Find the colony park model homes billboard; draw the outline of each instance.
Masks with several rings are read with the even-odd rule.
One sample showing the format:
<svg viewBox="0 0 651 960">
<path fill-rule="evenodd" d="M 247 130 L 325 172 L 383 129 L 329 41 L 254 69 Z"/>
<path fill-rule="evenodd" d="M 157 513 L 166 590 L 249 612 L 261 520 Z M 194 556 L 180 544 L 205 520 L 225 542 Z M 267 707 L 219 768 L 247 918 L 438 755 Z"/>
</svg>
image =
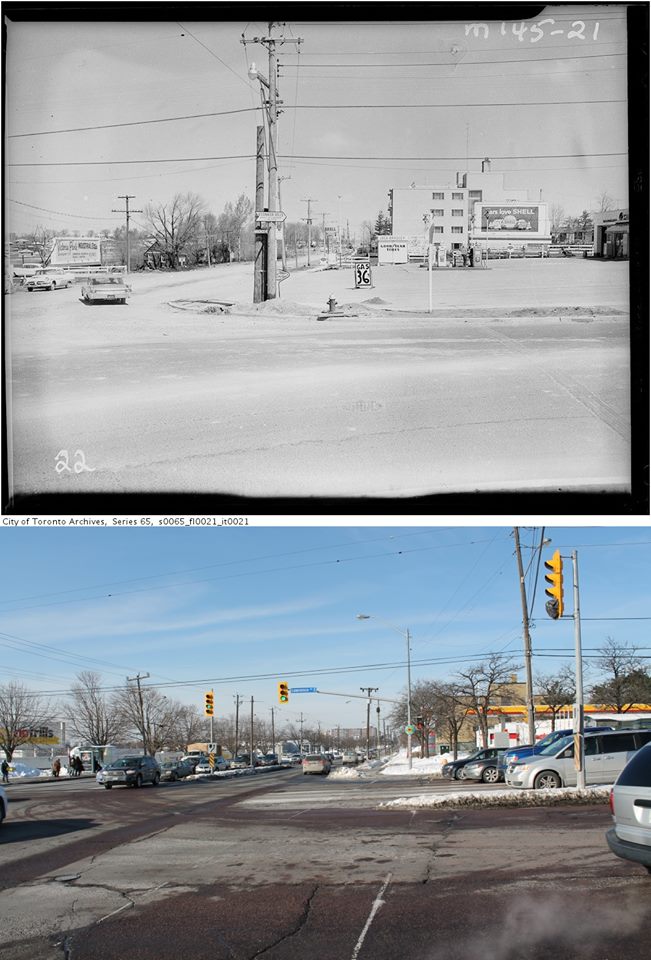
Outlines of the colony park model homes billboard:
<svg viewBox="0 0 651 960">
<path fill-rule="evenodd" d="M 101 265 L 101 239 L 96 237 L 82 238 L 60 238 L 55 238 L 52 253 L 49 261 L 50 265 L 66 266 L 85 265 L 83 266 Z"/>
<path fill-rule="evenodd" d="M 474 219 L 475 234 L 502 237 L 506 234 L 529 239 L 534 236 L 541 239 L 549 236 L 549 228 L 546 203 L 506 203 L 497 204 L 483 203 L 476 203 Z"/>
</svg>

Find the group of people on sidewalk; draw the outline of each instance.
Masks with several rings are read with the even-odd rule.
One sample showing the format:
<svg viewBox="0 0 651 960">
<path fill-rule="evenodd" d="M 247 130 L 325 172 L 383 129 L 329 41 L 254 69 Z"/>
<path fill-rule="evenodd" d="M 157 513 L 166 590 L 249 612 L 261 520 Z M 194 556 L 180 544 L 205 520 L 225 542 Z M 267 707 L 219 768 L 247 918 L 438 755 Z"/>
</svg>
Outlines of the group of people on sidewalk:
<svg viewBox="0 0 651 960">
<path fill-rule="evenodd" d="M 79 777 L 84 770 L 83 762 L 80 757 L 74 756 L 70 758 L 68 766 L 68 777 Z M 61 762 L 57 757 L 52 764 L 52 773 L 53 777 L 58 778 L 61 770 Z"/>
</svg>

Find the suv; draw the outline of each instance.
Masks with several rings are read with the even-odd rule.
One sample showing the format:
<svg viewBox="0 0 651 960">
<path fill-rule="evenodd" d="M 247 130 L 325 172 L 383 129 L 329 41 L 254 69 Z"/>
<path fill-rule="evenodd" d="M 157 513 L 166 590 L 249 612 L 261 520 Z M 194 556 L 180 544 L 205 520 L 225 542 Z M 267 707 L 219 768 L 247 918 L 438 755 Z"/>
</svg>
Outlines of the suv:
<svg viewBox="0 0 651 960">
<path fill-rule="evenodd" d="M 619 776 L 610 793 L 610 808 L 613 818 L 614 825 L 605 835 L 611 851 L 620 858 L 642 864 L 651 875 L 651 742 L 634 755 Z"/>
<path fill-rule="evenodd" d="M 630 758 L 638 749 L 651 741 L 651 730 L 635 729 L 598 733 L 590 733 L 584 736 L 585 778 L 586 784 L 612 783 L 622 771 Z M 507 768 L 505 780 L 508 786 L 526 788 L 557 788 L 563 786 L 576 786 L 577 772 L 574 765 L 574 739 L 571 735 L 545 748 L 541 753 L 510 764 Z"/>
<path fill-rule="evenodd" d="M 157 761 L 151 756 L 146 755 L 142 756 L 123 757 L 111 762 L 98 772 L 95 780 L 109 790 L 114 785 L 127 785 L 139 787 L 148 782 L 155 786 L 159 783 L 161 774 L 160 767 Z"/>
<path fill-rule="evenodd" d="M 4 787 L 0 786 L 0 825 L 7 814 L 7 796 Z"/>
</svg>

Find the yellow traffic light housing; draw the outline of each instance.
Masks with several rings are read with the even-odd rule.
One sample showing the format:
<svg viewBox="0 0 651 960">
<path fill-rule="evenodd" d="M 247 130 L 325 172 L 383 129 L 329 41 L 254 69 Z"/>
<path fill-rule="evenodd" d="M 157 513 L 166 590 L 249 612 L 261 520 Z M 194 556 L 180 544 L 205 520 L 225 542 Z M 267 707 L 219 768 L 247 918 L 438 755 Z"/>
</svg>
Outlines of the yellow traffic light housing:
<svg viewBox="0 0 651 960">
<path fill-rule="evenodd" d="M 557 619 L 563 616 L 564 609 L 563 588 L 563 564 L 559 549 L 552 556 L 551 560 L 543 562 L 545 567 L 550 572 L 545 574 L 545 580 L 550 586 L 545 588 L 545 594 L 550 598 L 546 603 L 546 612 L 552 619 Z"/>
<path fill-rule="evenodd" d="M 214 715 L 214 695 L 213 691 L 209 691 L 205 693 L 205 698 L 204 715 L 211 717 Z"/>
<path fill-rule="evenodd" d="M 287 703 L 289 700 L 289 690 L 287 682 L 278 682 L 278 698 L 280 703 Z"/>
</svg>

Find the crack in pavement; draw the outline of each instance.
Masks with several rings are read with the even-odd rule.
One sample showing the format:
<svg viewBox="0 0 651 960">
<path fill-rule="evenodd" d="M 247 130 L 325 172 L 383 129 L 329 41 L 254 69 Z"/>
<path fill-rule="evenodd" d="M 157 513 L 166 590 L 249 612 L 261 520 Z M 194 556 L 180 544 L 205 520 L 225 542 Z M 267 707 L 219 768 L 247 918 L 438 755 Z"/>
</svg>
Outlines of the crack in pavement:
<svg viewBox="0 0 651 960">
<path fill-rule="evenodd" d="M 249 960 L 256 960 L 270 950 L 294 936 L 301 931 L 308 919 L 311 907 L 312 901 L 318 889 L 318 883 L 307 898 L 305 904 L 303 912 L 298 919 L 298 923 L 295 929 L 285 934 L 276 941 L 250 957 Z"/>
</svg>

